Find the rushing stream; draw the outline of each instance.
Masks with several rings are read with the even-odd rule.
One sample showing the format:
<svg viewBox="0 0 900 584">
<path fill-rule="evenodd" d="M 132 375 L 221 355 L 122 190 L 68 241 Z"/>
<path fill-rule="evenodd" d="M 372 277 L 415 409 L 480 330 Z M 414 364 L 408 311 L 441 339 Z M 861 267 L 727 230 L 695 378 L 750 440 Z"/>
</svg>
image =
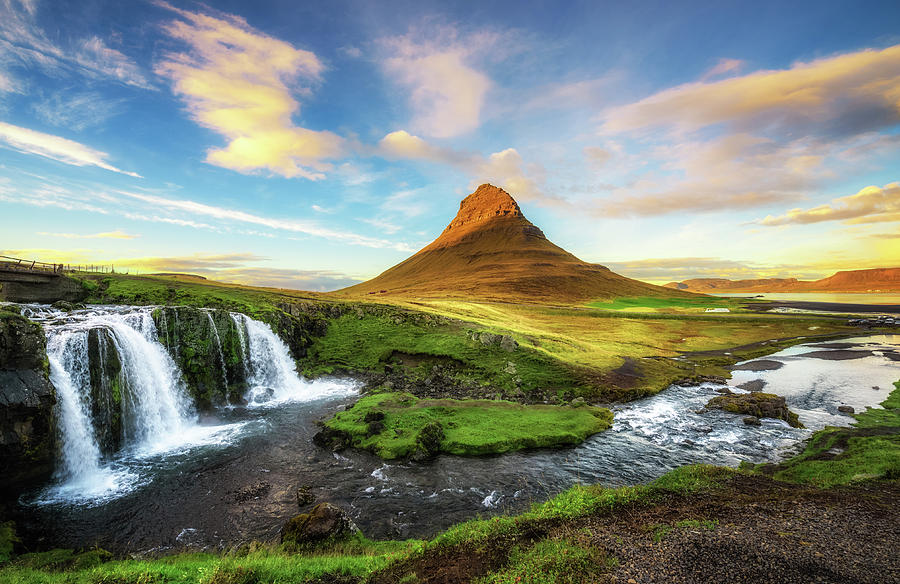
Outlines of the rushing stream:
<svg viewBox="0 0 900 584">
<path fill-rule="evenodd" d="M 315 423 L 355 400 L 357 385 L 347 380 L 304 380 L 297 375 L 287 347 L 266 324 L 232 313 L 241 341 L 241 354 L 248 382 L 246 406 L 217 407 L 215 414 L 200 416 L 190 407 L 178 368 L 160 341 L 148 308 L 99 307 L 68 314 L 34 308 L 30 317 L 44 321 L 53 382 L 57 389 L 63 456 L 55 483 L 21 500 L 19 522 L 25 531 L 55 546 L 100 546 L 119 551 L 157 551 L 227 547 L 250 539 L 276 540 L 282 522 L 297 512 L 296 488 L 308 485 L 313 495 L 348 509 L 369 537 L 421 537 L 476 515 L 520 510 L 577 483 L 632 484 L 650 480 L 679 465 L 701 462 L 729 465 L 778 460 L 816 429 L 826 425 L 846 425 L 854 420 L 836 410 L 842 403 L 860 410 L 883 401 L 900 375 L 900 335 L 873 336 L 833 343 L 811 343 L 743 364 L 729 383 L 736 392 L 749 383 L 784 396 L 808 429 L 795 429 L 780 421 L 763 419 L 761 426 L 745 426 L 738 415 L 701 409 L 722 386 L 672 387 L 655 396 L 616 407 L 613 427 L 576 447 L 473 458 L 442 456 L 427 462 L 386 463 L 370 454 L 352 451 L 333 453 L 312 445 Z M 123 365 L 117 387 L 123 392 L 122 443 L 112 450 L 93 423 L 102 409 L 91 401 L 88 357 L 91 331 L 104 330 Z"/>
</svg>

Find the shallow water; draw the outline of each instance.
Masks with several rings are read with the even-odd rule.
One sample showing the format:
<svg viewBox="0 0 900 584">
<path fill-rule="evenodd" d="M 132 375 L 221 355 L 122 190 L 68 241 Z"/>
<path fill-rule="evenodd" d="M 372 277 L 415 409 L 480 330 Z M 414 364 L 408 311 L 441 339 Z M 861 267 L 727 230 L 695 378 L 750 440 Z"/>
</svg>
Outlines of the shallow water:
<svg viewBox="0 0 900 584">
<path fill-rule="evenodd" d="M 763 300 L 834 303 L 851 304 L 889 305 L 900 305 L 900 294 L 894 293 L 825 293 L 819 292 L 797 293 L 761 293 L 745 292 L 743 293 L 722 293 L 712 294 L 715 296 L 737 298 L 759 298 Z"/>
<path fill-rule="evenodd" d="M 297 512 L 296 489 L 307 484 L 318 500 L 327 500 L 346 508 L 369 537 L 426 537 L 469 517 L 520 510 L 578 483 L 631 484 L 649 481 L 680 465 L 701 462 L 734 466 L 744 460 L 754 462 L 774 461 L 788 453 L 813 430 L 826 424 L 847 425 L 853 419 L 837 413 L 837 405 L 873 406 L 885 399 L 900 375 L 900 363 L 887 356 L 900 349 L 898 334 L 849 340 L 852 348 L 870 352 L 865 358 L 836 362 L 802 355 L 815 351 L 838 351 L 815 343 L 797 346 L 764 358 L 785 364 L 775 371 L 736 371 L 732 386 L 757 378 L 766 381 L 765 391 L 781 394 L 809 429 L 795 429 L 780 421 L 764 420 L 759 428 L 742 424 L 741 417 L 719 411 L 699 412 L 721 386 L 671 387 L 659 395 L 616 407 L 613 427 L 576 447 L 473 458 L 442 456 L 428 462 L 387 463 L 364 452 L 333 453 L 313 446 L 314 420 L 326 418 L 356 398 L 340 395 L 341 382 L 324 380 L 318 383 L 334 384 L 335 394 L 314 400 L 281 402 L 265 407 L 225 409 L 200 421 L 196 438 L 184 438 L 167 451 L 125 453 L 109 465 L 136 478 L 131 488 L 115 498 L 41 500 L 38 492 L 20 505 L 20 525 L 46 544 L 69 546 L 99 545 L 118 551 L 159 551 L 226 547 L 250 539 L 277 540 L 280 524 Z"/>
</svg>

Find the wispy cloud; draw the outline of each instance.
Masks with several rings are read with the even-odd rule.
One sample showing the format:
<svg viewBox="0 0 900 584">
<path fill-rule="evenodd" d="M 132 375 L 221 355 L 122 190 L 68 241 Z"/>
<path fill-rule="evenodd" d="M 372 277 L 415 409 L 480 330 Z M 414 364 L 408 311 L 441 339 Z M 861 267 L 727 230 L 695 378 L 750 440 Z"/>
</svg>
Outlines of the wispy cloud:
<svg viewBox="0 0 900 584">
<path fill-rule="evenodd" d="M 43 121 L 58 127 L 63 127 L 79 132 L 92 127 L 99 126 L 109 119 L 123 112 L 122 100 L 106 98 L 97 92 L 83 92 L 70 95 L 55 93 L 35 101 L 32 108 L 36 116 Z"/>
<path fill-rule="evenodd" d="M 93 166 L 134 177 L 141 177 L 136 173 L 122 170 L 108 163 L 109 154 L 91 148 L 80 143 L 57 136 L 36 131 L 0 122 L 0 145 L 25 153 L 38 155 L 64 163 L 76 166 Z"/>
<path fill-rule="evenodd" d="M 900 183 L 894 182 L 881 187 L 869 185 L 852 195 L 835 199 L 831 203 L 807 209 L 792 209 L 783 215 L 777 216 L 770 215 L 758 221 L 760 225 L 775 226 L 793 224 L 807 224 L 834 221 L 842 221 L 849 224 L 888 222 L 900 221 Z"/>
<path fill-rule="evenodd" d="M 363 236 L 352 232 L 327 229 L 313 222 L 267 217 L 242 211 L 209 205 L 189 200 L 171 199 L 148 194 L 122 191 L 117 191 L 120 195 L 147 203 L 158 209 L 163 209 L 197 216 L 213 218 L 224 221 L 244 223 L 262 226 L 273 229 L 305 234 L 359 246 L 394 249 L 401 251 L 412 251 L 407 244 Z"/>
<path fill-rule="evenodd" d="M 165 25 L 164 30 L 173 39 L 187 45 L 190 51 L 168 53 L 155 69 L 157 73 L 172 80 L 175 92 L 185 100 L 189 114 L 197 123 L 222 135 L 229 141 L 226 147 L 208 149 L 206 159 L 208 163 L 244 173 L 266 170 L 285 177 L 301 177 L 313 180 L 322 179 L 331 166 L 327 161 L 342 153 L 343 140 L 332 132 L 310 130 L 293 124 L 292 117 L 298 113 L 300 105 L 294 95 L 309 94 L 310 86 L 319 82 L 324 66 L 313 52 L 294 48 L 288 43 L 268 36 L 254 29 L 242 18 L 231 15 L 214 16 L 179 9 L 160 1 L 160 6 L 175 12 L 179 18 Z"/>
<path fill-rule="evenodd" d="M 45 73 L 55 77 L 76 75 L 99 80 L 115 81 L 126 85 L 147 89 L 153 88 L 141 69 L 131 58 L 114 48 L 107 46 L 103 40 L 95 36 L 72 39 L 53 35 L 53 41 L 38 24 L 37 19 L 40 7 L 38 1 L 26 0 L 0 0 L 0 66 L 6 70 L 7 75 L 15 75 L 10 71 L 19 68 L 39 68 Z"/>
<path fill-rule="evenodd" d="M 703 82 L 731 73 L 735 73 L 743 67 L 744 63 L 743 61 L 736 59 L 721 58 L 717 63 L 717 64 L 704 73 L 700 81 Z"/>
<path fill-rule="evenodd" d="M 382 39 L 381 44 L 385 53 L 383 64 L 386 73 L 408 92 L 413 114 L 411 125 L 414 131 L 431 137 L 444 138 L 468 133 L 479 126 L 486 96 L 492 85 L 490 78 L 473 63 L 484 56 L 500 39 L 496 33 L 484 32 L 463 36 L 452 26 L 433 26 L 426 30 L 414 30 L 406 35 Z"/>
<path fill-rule="evenodd" d="M 137 238 L 140 236 L 131 234 L 119 230 L 108 232 L 104 232 L 89 234 L 63 233 L 43 232 L 38 232 L 38 235 L 63 238 L 68 239 L 115 239 L 128 240 Z"/>
</svg>

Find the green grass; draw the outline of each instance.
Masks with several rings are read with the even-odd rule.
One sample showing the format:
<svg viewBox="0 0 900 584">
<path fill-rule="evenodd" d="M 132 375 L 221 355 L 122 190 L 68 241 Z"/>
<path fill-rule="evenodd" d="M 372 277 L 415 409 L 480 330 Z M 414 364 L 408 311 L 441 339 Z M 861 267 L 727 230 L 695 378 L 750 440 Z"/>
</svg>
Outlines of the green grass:
<svg viewBox="0 0 900 584">
<path fill-rule="evenodd" d="M 606 557 L 599 549 L 570 540 L 558 540 L 548 539 L 540 541 L 531 547 L 524 548 L 517 546 L 512 549 L 507 566 L 491 573 L 477 580 L 476 584 L 514 584 L 525 582 L 532 584 L 578 584 L 594 582 L 618 563 L 614 559 Z"/>
<path fill-rule="evenodd" d="M 305 582 L 326 576 L 363 577 L 417 548 L 420 544 L 416 541 L 397 541 L 373 542 L 360 538 L 355 541 L 332 548 L 326 552 L 301 554 L 288 553 L 276 546 L 256 546 L 251 550 L 221 554 L 190 553 L 143 560 L 110 560 L 110 554 L 98 550 L 76 553 L 71 550 L 53 550 L 46 552 L 21 555 L 9 564 L 0 569 L 0 581 L 10 584 L 165 584 L 173 583 L 232 584 L 284 583 Z"/>
<path fill-rule="evenodd" d="M 435 365 L 441 365 L 449 375 L 462 384 L 489 387 L 508 396 L 519 394 L 527 395 L 537 390 L 543 394 L 562 392 L 569 399 L 587 392 L 584 385 L 571 368 L 548 355 L 527 347 L 508 352 L 497 346 L 487 346 L 467 336 L 467 327 L 459 323 L 397 322 L 398 317 L 348 314 L 330 321 L 326 334 L 316 339 L 302 364 L 307 374 L 314 375 L 340 370 L 351 371 L 383 371 L 386 364 L 402 366 L 408 375 L 420 379 L 428 376 Z M 406 356 L 419 365 L 407 366 L 396 362 Z"/>
<path fill-rule="evenodd" d="M 591 435 L 607 429 L 612 421 L 612 414 L 608 409 L 588 406 L 572 407 L 541 405 L 528 406 L 500 400 L 484 400 L 418 399 L 410 394 L 390 392 L 364 396 L 350 409 L 338 413 L 325 424 L 327 428 L 347 435 L 352 446 L 370 451 L 387 460 L 418 455 L 433 455 L 440 452 L 458 455 L 477 455 L 501 453 L 515 450 L 578 444 Z M 422 434 L 435 428 L 440 428 L 432 446 Z M 371 429 L 377 423 L 379 431 L 373 435 Z"/>
<path fill-rule="evenodd" d="M 733 312 L 747 312 L 742 307 L 749 302 L 744 299 L 725 298 L 699 295 L 695 297 L 655 297 L 651 296 L 631 297 L 621 297 L 608 301 L 590 302 L 588 306 L 604 310 L 673 313 L 705 313 L 706 308 L 726 308 Z"/>
<path fill-rule="evenodd" d="M 894 389 L 885 401 L 881 403 L 882 408 L 869 408 L 864 412 L 854 415 L 857 421 L 852 428 L 828 427 L 813 434 L 802 453 L 776 467 L 775 479 L 813 485 L 825 488 L 865 480 L 883 478 L 900 478 L 900 381 L 896 381 Z"/>
</svg>

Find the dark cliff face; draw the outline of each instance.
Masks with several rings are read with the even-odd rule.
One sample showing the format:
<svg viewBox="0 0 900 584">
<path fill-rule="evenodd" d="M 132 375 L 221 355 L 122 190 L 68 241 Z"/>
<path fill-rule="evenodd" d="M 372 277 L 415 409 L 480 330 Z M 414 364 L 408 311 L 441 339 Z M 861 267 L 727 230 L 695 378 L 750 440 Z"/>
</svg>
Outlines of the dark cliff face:
<svg viewBox="0 0 900 584">
<path fill-rule="evenodd" d="M 54 390 L 49 380 L 45 336 L 41 326 L 13 312 L 0 311 L 0 495 L 11 496 L 34 484 L 47 480 L 53 473 L 57 442 L 53 411 L 56 400 Z"/>
</svg>

